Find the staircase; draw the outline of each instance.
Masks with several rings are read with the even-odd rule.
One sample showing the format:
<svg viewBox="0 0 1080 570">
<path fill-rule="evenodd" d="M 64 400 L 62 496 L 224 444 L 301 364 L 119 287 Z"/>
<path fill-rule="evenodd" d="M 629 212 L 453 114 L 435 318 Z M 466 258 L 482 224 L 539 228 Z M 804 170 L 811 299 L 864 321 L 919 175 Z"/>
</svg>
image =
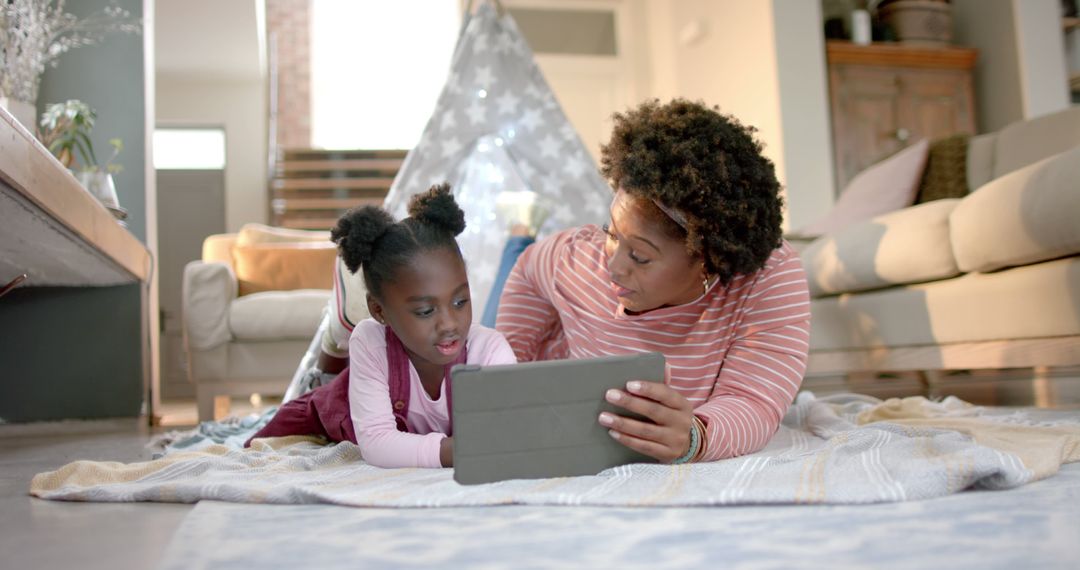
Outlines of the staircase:
<svg viewBox="0 0 1080 570">
<path fill-rule="evenodd" d="M 271 187 L 271 223 L 276 226 L 299 229 L 327 230 L 333 227 L 340 216 L 350 208 L 363 205 L 382 205 L 388 191 L 407 154 L 407 150 L 336 150 L 290 149 L 281 152 L 277 160 Z"/>
</svg>

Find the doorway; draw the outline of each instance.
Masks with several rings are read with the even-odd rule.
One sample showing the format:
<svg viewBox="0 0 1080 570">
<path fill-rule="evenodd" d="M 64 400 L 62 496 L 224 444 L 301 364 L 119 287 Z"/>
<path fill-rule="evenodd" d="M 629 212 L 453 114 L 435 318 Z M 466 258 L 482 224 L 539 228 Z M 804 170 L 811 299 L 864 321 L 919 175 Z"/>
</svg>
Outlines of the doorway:
<svg viewBox="0 0 1080 570">
<path fill-rule="evenodd" d="M 154 160 L 157 184 L 159 279 L 161 390 L 162 400 L 194 398 L 194 386 L 188 381 L 182 329 L 181 296 L 184 267 L 190 262 L 201 259 L 202 243 L 207 236 L 225 232 L 225 130 L 220 127 L 178 128 L 156 128 L 154 138 Z"/>
</svg>

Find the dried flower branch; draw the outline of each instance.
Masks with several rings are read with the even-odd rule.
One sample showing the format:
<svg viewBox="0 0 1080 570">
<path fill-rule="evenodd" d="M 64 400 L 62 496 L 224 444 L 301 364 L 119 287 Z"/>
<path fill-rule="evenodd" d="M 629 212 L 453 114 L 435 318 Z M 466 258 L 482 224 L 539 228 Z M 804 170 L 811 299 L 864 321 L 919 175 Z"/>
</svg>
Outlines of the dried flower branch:
<svg viewBox="0 0 1080 570">
<path fill-rule="evenodd" d="M 41 75 L 47 66 L 55 67 L 59 56 L 75 48 L 96 44 L 110 33 L 141 33 L 142 20 L 116 5 L 107 7 L 101 12 L 82 19 L 64 11 L 65 0 L 1 0 L 0 5 L 0 95 L 29 102 L 35 102 Z"/>
</svg>

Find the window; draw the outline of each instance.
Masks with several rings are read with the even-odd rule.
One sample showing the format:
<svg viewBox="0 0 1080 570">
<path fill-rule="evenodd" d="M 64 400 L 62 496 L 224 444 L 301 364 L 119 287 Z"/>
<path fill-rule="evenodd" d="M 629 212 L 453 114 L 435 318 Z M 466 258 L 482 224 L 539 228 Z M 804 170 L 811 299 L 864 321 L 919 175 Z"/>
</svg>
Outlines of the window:
<svg viewBox="0 0 1080 570">
<path fill-rule="evenodd" d="M 417 143 L 446 80 L 461 21 L 459 0 L 415 0 L 388 2 L 384 0 L 313 0 L 311 20 L 311 70 L 312 142 L 314 147 L 332 149 L 410 149 Z"/>
<path fill-rule="evenodd" d="M 155 169 L 170 170 L 223 170 L 226 164 L 225 131 L 219 128 L 159 128 L 154 130 L 153 141 L 153 161 Z"/>
</svg>

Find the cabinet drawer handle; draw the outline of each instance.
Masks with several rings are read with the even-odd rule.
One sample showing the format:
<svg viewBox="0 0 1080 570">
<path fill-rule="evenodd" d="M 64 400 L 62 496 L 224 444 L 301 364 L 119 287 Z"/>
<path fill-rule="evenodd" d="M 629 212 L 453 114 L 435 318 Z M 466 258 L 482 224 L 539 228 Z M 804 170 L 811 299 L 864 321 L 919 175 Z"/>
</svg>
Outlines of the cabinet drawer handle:
<svg viewBox="0 0 1080 570">
<path fill-rule="evenodd" d="M 893 133 L 893 137 L 899 141 L 905 142 L 909 139 L 911 134 L 909 130 L 905 128 L 899 128 Z"/>
</svg>

